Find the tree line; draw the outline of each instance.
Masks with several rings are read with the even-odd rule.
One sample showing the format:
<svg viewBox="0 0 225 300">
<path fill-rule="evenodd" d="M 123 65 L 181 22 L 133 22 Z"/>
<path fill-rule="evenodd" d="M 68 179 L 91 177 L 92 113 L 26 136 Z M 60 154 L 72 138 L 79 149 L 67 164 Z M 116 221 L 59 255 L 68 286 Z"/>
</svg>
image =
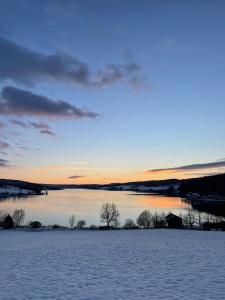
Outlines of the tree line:
<svg viewBox="0 0 225 300">
<path fill-rule="evenodd" d="M 153 213 L 149 210 L 145 210 L 141 212 L 138 216 L 136 220 L 130 219 L 131 218 L 125 220 L 124 224 L 121 225 L 120 220 L 120 215 L 119 211 L 114 203 L 104 203 L 100 211 L 100 220 L 103 225 L 98 227 L 99 226 L 93 225 L 89 226 L 89 229 L 116 229 L 120 228 L 127 229 L 137 229 L 141 228 L 145 229 L 156 228 L 167 228 L 166 214 L 163 211 L 162 213 L 154 212 Z M 225 218 L 206 213 L 204 213 L 197 211 L 193 211 L 192 209 L 188 209 L 186 213 L 178 215 L 182 221 L 182 227 L 192 229 L 220 229 L 225 230 Z M 38 228 L 42 227 L 41 222 L 37 221 L 29 222 L 26 226 L 24 225 L 25 215 L 25 211 L 22 209 L 16 209 L 12 215 L 8 214 L 0 213 L 0 226 L 4 229 L 17 228 L 21 227 Z M 71 215 L 68 220 L 68 224 L 71 229 L 84 229 L 86 225 L 86 221 L 82 219 L 76 220 L 75 215 Z M 51 226 L 53 229 L 62 228 L 62 226 L 55 224 Z M 167 214 L 171 214 L 170 212 Z"/>
</svg>

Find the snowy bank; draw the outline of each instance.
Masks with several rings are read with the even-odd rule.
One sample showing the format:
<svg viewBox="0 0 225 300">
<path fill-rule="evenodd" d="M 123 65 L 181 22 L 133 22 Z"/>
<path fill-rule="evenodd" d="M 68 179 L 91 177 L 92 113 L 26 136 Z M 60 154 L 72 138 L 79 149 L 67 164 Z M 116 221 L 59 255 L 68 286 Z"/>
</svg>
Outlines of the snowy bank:
<svg viewBox="0 0 225 300">
<path fill-rule="evenodd" d="M 225 234 L 220 232 L 212 232 L 176 230 L 160 230 L 122 231 L 98 231 L 94 232 L 86 231 L 68 231 L 30 232 L 0 231 L 0 263 L 1 267 L 0 278 L 1 285 L 0 292 L 0 299 L 9 300 L 14 299 L 18 300 L 29 299 L 35 300 L 44 299 L 68 300 L 73 299 L 86 300 L 92 299 L 101 300 L 110 299 L 131 300 L 181 299 L 185 300 L 210 299 L 223 300 L 225 293 L 224 277 L 225 263 Z"/>
</svg>

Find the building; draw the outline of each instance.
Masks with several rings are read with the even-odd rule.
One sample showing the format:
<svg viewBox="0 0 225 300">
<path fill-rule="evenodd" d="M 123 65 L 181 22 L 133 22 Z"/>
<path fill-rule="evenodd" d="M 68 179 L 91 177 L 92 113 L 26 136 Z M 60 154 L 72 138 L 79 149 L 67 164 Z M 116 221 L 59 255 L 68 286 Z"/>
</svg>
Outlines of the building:
<svg viewBox="0 0 225 300">
<path fill-rule="evenodd" d="M 166 218 L 167 227 L 170 228 L 182 228 L 182 218 L 179 217 L 171 213 L 167 215 Z"/>
</svg>

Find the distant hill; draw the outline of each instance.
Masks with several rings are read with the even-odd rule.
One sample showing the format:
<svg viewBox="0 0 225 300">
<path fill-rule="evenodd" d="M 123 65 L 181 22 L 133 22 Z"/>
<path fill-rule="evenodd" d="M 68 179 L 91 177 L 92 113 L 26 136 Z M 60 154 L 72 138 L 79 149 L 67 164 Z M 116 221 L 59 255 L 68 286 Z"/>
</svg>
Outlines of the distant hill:
<svg viewBox="0 0 225 300">
<path fill-rule="evenodd" d="M 225 174 L 221 174 L 219 175 L 215 175 L 196 178 L 179 180 L 179 179 L 158 180 L 144 181 L 131 182 L 121 183 L 99 184 L 40 184 L 32 183 L 24 181 L 7 179 L 0 179 L 0 187 L 7 186 L 14 186 L 23 189 L 27 189 L 39 194 L 42 190 L 63 189 L 73 188 L 86 189 L 109 190 L 116 190 L 133 191 L 155 193 L 180 196 L 185 197 L 190 192 L 194 193 L 198 193 L 201 195 L 217 194 L 218 195 L 225 196 Z"/>
<path fill-rule="evenodd" d="M 32 183 L 24 181 L 8 179 L 0 179 L 0 187 L 11 186 L 16 187 L 22 189 L 26 189 L 34 192 L 38 194 L 44 189 L 44 185 L 40 184 Z"/>
<path fill-rule="evenodd" d="M 221 175 L 216 175 L 197 178 L 191 179 L 186 179 L 181 181 L 180 186 L 180 195 L 184 197 L 190 192 L 194 193 L 198 193 L 201 195 L 217 194 L 218 195 L 225 196 L 225 174 L 219 174 Z"/>
</svg>

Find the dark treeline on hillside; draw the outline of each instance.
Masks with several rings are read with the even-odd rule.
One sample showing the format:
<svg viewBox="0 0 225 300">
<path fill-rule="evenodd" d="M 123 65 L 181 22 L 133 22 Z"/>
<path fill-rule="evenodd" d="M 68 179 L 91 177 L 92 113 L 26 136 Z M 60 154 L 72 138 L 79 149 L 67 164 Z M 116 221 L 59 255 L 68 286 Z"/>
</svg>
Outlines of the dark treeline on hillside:
<svg viewBox="0 0 225 300">
<path fill-rule="evenodd" d="M 177 196 L 185 197 L 189 193 L 198 193 L 201 195 L 217 194 L 218 195 L 225 196 L 225 173 L 220 175 L 215 175 L 197 178 L 187 179 L 177 180 L 179 179 L 158 180 L 144 181 L 133 182 L 119 183 L 114 183 L 101 185 L 99 184 L 86 184 L 62 185 L 58 185 L 58 187 L 65 188 L 78 188 L 97 189 L 118 190 L 120 186 L 132 186 L 132 190 L 141 186 L 148 187 L 155 187 L 167 185 L 171 187 L 168 190 L 168 195 L 176 195 L 171 192 L 173 186 L 179 185 L 180 187 L 178 191 Z M 167 194 L 167 191 L 164 192 Z"/>
<path fill-rule="evenodd" d="M 180 196 L 185 197 L 188 193 L 192 192 L 193 193 L 198 193 L 201 195 L 217 194 L 218 195 L 225 196 L 225 174 L 220 174 L 222 175 L 218 175 L 203 177 L 199 178 L 182 180 L 180 184 Z"/>
<path fill-rule="evenodd" d="M 151 188 L 159 187 L 158 191 L 155 190 L 155 194 L 156 193 L 160 194 L 164 194 L 172 196 L 176 196 L 185 197 L 190 193 L 197 193 L 201 195 L 216 195 L 225 196 L 225 173 L 220 175 L 216 175 L 197 178 L 178 180 L 179 179 L 158 180 L 142 181 L 121 183 L 99 184 L 39 184 L 16 180 L 4 179 L 0 179 L 0 187 L 9 186 L 14 186 L 23 189 L 27 189 L 33 191 L 37 194 L 40 194 L 42 190 L 64 189 L 69 188 L 97 189 L 112 190 L 128 190 L 145 192 L 154 192 L 154 189 L 151 191 Z M 168 190 L 164 189 L 161 190 L 159 189 L 164 186 L 168 186 Z M 141 190 L 142 187 L 148 188 L 145 190 Z"/>
</svg>

